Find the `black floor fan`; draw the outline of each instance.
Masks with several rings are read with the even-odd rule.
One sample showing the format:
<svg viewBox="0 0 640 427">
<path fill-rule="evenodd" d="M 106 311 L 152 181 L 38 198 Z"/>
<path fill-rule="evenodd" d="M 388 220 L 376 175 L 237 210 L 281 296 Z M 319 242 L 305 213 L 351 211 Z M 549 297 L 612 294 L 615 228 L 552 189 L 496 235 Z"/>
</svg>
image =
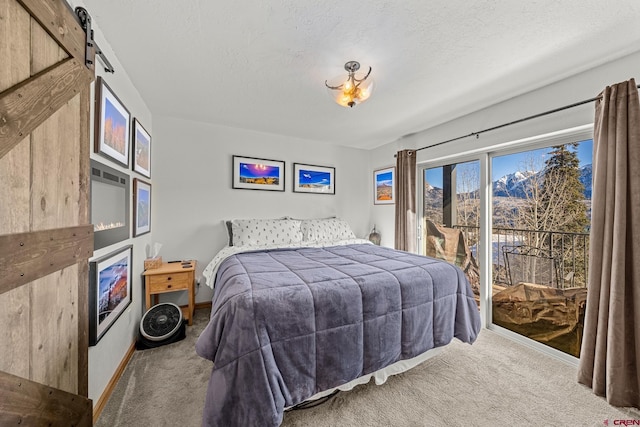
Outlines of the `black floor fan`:
<svg viewBox="0 0 640 427">
<path fill-rule="evenodd" d="M 179 341 L 185 338 L 186 334 L 186 322 L 183 318 L 181 309 L 176 305 L 172 303 L 162 303 L 153 306 L 144 314 L 140 322 L 138 341 L 136 343 L 136 348 L 139 350 L 157 347 Z"/>
</svg>

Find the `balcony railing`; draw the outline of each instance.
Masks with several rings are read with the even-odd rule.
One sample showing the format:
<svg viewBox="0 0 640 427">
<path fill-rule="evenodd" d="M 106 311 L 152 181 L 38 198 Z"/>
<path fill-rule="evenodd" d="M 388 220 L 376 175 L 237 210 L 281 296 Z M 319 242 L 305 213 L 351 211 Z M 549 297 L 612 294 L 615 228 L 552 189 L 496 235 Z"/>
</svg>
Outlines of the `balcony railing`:
<svg viewBox="0 0 640 427">
<path fill-rule="evenodd" d="M 514 262 L 509 266 L 509 256 L 513 256 L 515 252 L 512 248 L 527 247 L 526 251 L 522 250 L 516 255 L 543 258 L 553 264 L 550 282 L 551 286 L 559 288 L 578 287 L 586 287 L 588 267 L 589 233 L 564 232 L 545 230 L 533 230 L 493 227 L 492 248 L 493 282 L 498 284 L 513 285 L 514 273 L 510 274 L 509 268 L 514 268 Z M 477 258 L 477 246 L 479 239 L 479 227 L 460 225 L 453 226 L 462 231 L 466 244 Z"/>
</svg>

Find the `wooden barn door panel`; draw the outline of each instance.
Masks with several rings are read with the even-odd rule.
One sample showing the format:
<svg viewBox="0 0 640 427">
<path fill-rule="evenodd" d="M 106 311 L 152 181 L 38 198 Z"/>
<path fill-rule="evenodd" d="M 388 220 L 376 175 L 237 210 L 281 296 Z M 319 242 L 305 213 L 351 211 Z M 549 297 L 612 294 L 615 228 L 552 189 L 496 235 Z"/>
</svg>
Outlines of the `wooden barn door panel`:
<svg viewBox="0 0 640 427">
<path fill-rule="evenodd" d="M 79 225 L 79 206 L 80 146 L 87 141 L 80 141 L 80 96 L 79 94 L 51 116 L 31 134 L 31 173 L 32 177 L 31 200 L 31 232 Z M 31 285 L 31 315 L 32 335 L 30 356 L 31 380 L 74 393 L 78 393 L 78 335 L 77 318 L 78 269 L 76 265 L 34 281 Z M 50 49 L 32 49 L 32 55 L 42 54 L 43 58 L 49 56 L 49 60 L 58 61 L 59 57 L 54 54 L 59 48 L 55 45 L 50 45 Z M 42 66 L 46 68 L 48 64 L 43 61 Z"/>
<path fill-rule="evenodd" d="M 26 136 L 10 153 L 0 159 L 0 194 L 0 234 L 5 234 L 30 231 L 30 136 Z M 12 373 L 21 377 L 29 378 L 30 324 L 30 304 L 29 300 L 30 290 L 28 285 L 0 294 L 0 371 Z M 15 0 L 0 0 L 0 59 L 0 93 L 30 77 L 30 57 L 29 53 L 31 25 L 30 15 Z"/>
<path fill-rule="evenodd" d="M 39 383 L 77 394 L 78 370 L 77 303 L 77 290 L 78 266 L 74 265 L 37 280 L 31 283 L 31 316 L 32 334 L 30 356 L 31 374 L 30 379 Z"/>
<path fill-rule="evenodd" d="M 94 78 L 93 71 L 84 67 L 84 33 L 64 0 L 0 0 L 0 168 L 0 272 L 0 281 L 11 275 L 11 282 L 0 283 L 0 420 L 28 421 L 30 416 L 59 425 L 56 418 L 65 407 L 58 398 L 64 396 L 36 383 L 86 397 L 88 392 L 87 327 L 88 258 L 92 255 L 92 228 L 88 223 L 89 153 L 89 84 Z M 91 424 L 91 402 L 87 399 L 63 399 L 68 402 L 81 402 L 80 424 Z M 36 381 L 22 384 L 10 374 Z M 29 406 L 35 412 L 26 414 Z"/>
<path fill-rule="evenodd" d="M 0 346 L 0 371 L 7 372 L 21 377 L 30 378 L 30 358 L 28 357 L 30 350 L 30 319 L 29 286 L 24 286 L 0 295 L 0 321 L 2 326 L 0 329 L 0 341 L 3 343 Z M 23 357 L 15 357 L 16 353 Z"/>
<path fill-rule="evenodd" d="M 49 35 L 40 25 L 35 19 L 31 18 L 31 75 L 34 75 L 70 56 L 69 55 Z"/>
<path fill-rule="evenodd" d="M 0 56 L 3 60 L 0 66 L 1 71 L 0 76 L 0 93 L 9 88 L 29 78 L 30 76 L 30 58 L 29 51 L 31 18 L 28 12 L 25 11 L 23 7 L 14 0 L 0 0 L 0 17 L 2 17 L 0 29 Z"/>
<path fill-rule="evenodd" d="M 31 212 L 32 218 L 31 231 L 37 231 L 78 225 L 79 193 L 79 169 L 80 143 L 79 139 L 80 127 L 80 96 L 78 95 L 57 111 L 31 134 L 31 173 L 32 177 L 31 198 Z"/>
</svg>

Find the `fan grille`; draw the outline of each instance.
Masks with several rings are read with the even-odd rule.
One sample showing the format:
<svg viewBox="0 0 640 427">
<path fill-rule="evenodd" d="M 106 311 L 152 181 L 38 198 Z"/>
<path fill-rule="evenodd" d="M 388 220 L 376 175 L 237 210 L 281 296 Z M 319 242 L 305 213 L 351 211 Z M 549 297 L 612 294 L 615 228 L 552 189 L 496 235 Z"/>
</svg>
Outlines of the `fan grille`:
<svg viewBox="0 0 640 427">
<path fill-rule="evenodd" d="M 152 341 L 159 341 L 172 336 L 178 329 L 182 321 L 182 312 L 179 307 L 171 303 L 163 303 L 154 306 L 146 312 L 141 320 L 140 327 L 141 334 L 146 338 Z"/>
</svg>

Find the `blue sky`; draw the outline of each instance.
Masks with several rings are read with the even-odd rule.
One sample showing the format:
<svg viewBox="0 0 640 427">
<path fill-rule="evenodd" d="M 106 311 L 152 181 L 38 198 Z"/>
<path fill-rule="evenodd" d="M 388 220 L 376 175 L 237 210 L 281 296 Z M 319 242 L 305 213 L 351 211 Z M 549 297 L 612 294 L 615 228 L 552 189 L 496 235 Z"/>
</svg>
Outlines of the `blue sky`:
<svg viewBox="0 0 640 427">
<path fill-rule="evenodd" d="M 508 155 L 502 156 L 494 157 L 492 161 L 492 181 L 495 181 L 504 176 L 517 171 L 526 169 L 526 165 L 529 160 L 535 157 L 542 168 L 544 166 L 544 162 L 552 148 L 550 147 L 541 149 Z M 581 167 L 592 163 L 592 140 L 587 140 L 579 143 L 578 148 L 578 157 Z M 442 167 L 426 170 L 426 177 L 429 184 L 435 187 L 442 188 Z M 458 165 L 458 174 L 463 174 L 465 168 L 475 170 L 479 175 L 479 163 L 476 161 Z"/>
<path fill-rule="evenodd" d="M 119 126 L 126 127 L 126 117 L 123 116 L 111 102 L 107 97 L 105 104 L 105 112 L 104 114 L 105 118 L 112 118 L 113 121 L 112 128 Z"/>
<path fill-rule="evenodd" d="M 391 185 L 392 181 L 392 172 L 390 171 L 388 172 L 387 172 L 376 175 L 376 186 L 383 185 Z"/>
<path fill-rule="evenodd" d="M 299 180 L 300 184 L 330 185 L 330 173 L 328 172 L 315 171 L 305 170 L 299 170 Z"/>
</svg>

